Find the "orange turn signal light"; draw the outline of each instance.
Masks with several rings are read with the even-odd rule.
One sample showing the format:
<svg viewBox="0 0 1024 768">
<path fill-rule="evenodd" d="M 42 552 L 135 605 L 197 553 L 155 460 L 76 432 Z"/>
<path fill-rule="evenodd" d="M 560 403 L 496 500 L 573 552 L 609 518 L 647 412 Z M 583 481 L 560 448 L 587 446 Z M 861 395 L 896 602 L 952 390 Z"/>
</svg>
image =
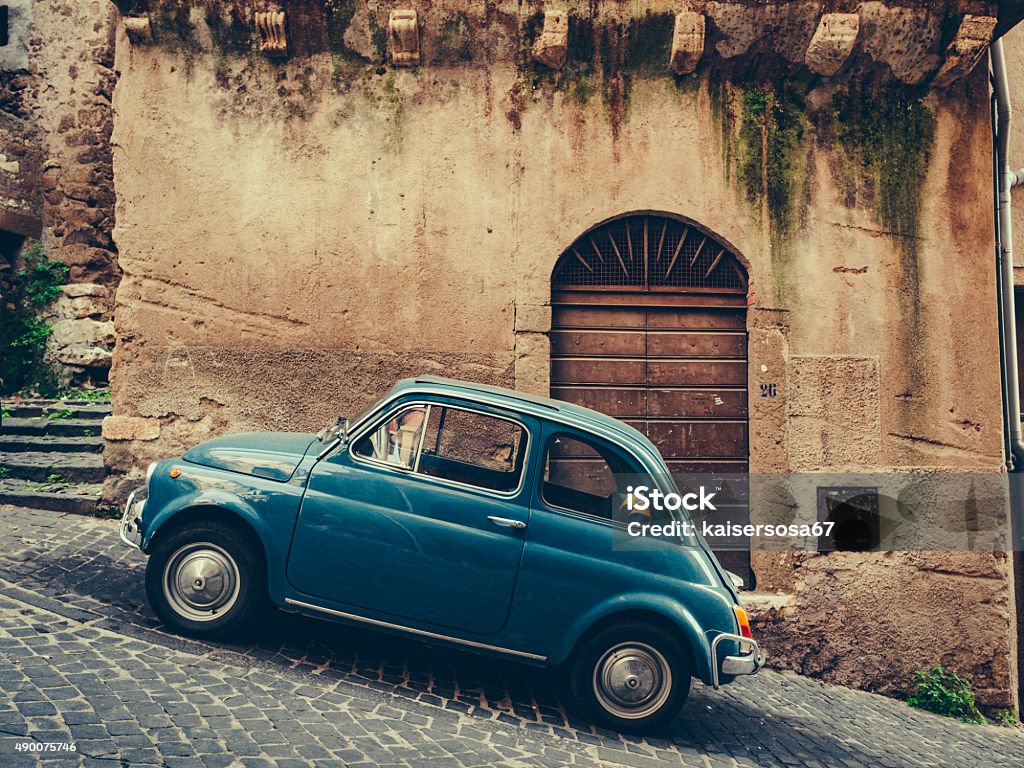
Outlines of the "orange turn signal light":
<svg viewBox="0 0 1024 768">
<path fill-rule="evenodd" d="M 174 468 L 169 473 L 172 478 L 177 478 L 181 473 L 180 469 L 176 468 Z"/>
<path fill-rule="evenodd" d="M 739 628 L 739 634 L 743 637 L 749 639 L 753 639 L 749 620 L 746 612 L 744 608 L 738 605 L 734 606 L 734 610 Z"/>
</svg>

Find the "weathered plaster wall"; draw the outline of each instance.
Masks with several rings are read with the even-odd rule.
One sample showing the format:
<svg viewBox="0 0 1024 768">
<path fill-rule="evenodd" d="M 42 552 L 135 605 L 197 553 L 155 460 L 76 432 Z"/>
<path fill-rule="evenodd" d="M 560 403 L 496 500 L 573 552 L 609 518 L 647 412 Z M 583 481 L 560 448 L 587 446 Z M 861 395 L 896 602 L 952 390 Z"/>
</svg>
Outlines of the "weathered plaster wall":
<svg viewBox="0 0 1024 768">
<path fill-rule="evenodd" d="M 520 20 L 515 14 L 476 28 L 494 47 L 474 47 L 477 64 L 456 57 L 406 72 L 326 53 L 275 64 L 259 58 L 203 53 L 203 24 L 189 47 L 133 47 L 118 39 L 113 143 L 117 193 L 116 240 L 124 275 L 117 294 L 117 345 L 112 378 L 116 417 L 108 427 L 112 496 L 140 477 L 147 462 L 227 430 L 317 427 L 372 400 L 400 376 L 432 371 L 547 393 L 550 273 L 560 252 L 586 229 L 609 217 L 640 210 L 668 211 L 695 219 L 733 245 L 751 274 L 750 345 L 751 469 L 762 472 L 933 467 L 996 473 L 1000 467 L 1000 406 L 991 260 L 982 257 L 991 232 L 987 101 L 984 72 L 945 95 L 925 99 L 930 128 L 918 177 L 909 180 L 911 211 L 854 177 L 835 125 L 804 123 L 777 170 L 786 181 L 751 179 L 745 155 L 774 148 L 742 144 L 744 109 L 758 102 L 705 76 L 677 82 L 671 77 L 630 72 L 628 100 L 619 81 L 592 89 L 594 74 L 554 84 L 526 73 L 514 57 Z M 754 560 L 762 588 L 791 595 L 783 620 L 761 624 L 776 663 L 849 684 L 894 693 L 907 690 L 914 670 L 940 662 L 976 678 L 986 706 L 1009 706 L 1014 688 L 1009 573 L 1002 555 L 757 555 Z M 373 49 L 366 19 L 356 15 L 344 40 Z M 823 86 L 805 94 L 808 114 L 832 102 L 834 88 Z M 761 382 L 777 384 L 777 398 L 757 398 Z M 786 191 L 782 203 L 764 192 Z"/>
</svg>

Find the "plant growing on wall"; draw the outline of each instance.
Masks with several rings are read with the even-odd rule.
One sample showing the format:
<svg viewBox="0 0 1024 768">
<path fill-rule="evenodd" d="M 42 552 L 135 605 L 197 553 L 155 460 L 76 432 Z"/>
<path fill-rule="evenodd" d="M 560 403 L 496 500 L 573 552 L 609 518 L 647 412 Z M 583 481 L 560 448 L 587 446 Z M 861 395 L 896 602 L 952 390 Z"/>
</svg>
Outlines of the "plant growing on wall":
<svg viewBox="0 0 1024 768">
<path fill-rule="evenodd" d="M 42 244 L 34 243 L 23 249 L 16 263 L 15 272 L 4 281 L 3 301 L 0 306 L 0 392 L 9 393 L 30 390 L 45 395 L 52 395 L 57 389 L 56 373 L 44 358 L 46 343 L 52 330 L 42 316 L 43 310 L 59 296 L 68 274 L 68 267 L 59 261 L 50 260 Z"/>
<path fill-rule="evenodd" d="M 972 723 L 984 723 L 985 719 L 978 710 L 976 704 L 970 681 L 941 666 L 933 666 L 927 670 L 915 672 L 914 676 L 917 683 L 917 690 L 907 701 L 911 706 Z"/>
</svg>

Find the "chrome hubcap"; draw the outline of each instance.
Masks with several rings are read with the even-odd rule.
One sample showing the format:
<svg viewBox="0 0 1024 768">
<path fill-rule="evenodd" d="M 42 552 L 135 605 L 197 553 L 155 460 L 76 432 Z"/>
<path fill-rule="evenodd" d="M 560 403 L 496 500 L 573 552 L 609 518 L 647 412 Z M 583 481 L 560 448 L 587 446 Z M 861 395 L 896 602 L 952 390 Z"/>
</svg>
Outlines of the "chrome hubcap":
<svg viewBox="0 0 1024 768">
<path fill-rule="evenodd" d="M 595 695 L 604 709 L 617 716 L 626 719 L 639 719 L 657 712 L 664 704 L 671 692 L 672 682 L 671 670 L 665 657 L 656 649 L 646 644 L 634 642 L 627 642 L 614 646 L 603 655 L 595 667 L 593 683 Z"/>
<path fill-rule="evenodd" d="M 163 586 L 166 599 L 175 612 L 192 621 L 211 621 L 230 609 L 238 598 L 239 590 L 239 577 L 237 565 L 229 553 L 219 546 L 210 543 L 198 542 L 180 547 L 169 559 L 164 571 Z"/>
</svg>

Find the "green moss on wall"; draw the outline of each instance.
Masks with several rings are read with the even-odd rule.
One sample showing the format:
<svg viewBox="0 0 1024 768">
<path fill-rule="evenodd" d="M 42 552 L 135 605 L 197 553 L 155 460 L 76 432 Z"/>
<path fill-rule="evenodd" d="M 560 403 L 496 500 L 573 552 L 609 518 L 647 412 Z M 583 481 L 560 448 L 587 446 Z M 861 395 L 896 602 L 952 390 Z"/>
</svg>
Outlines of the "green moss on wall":
<svg viewBox="0 0 1024 768">
<path fill-rule="evenodd" d="M 674 78 L 674 72 L 669 66 L 675 19 L 674 13 L 656 13 L 648 12 L 644 16 L 630 20 L 626 32 L 626 40 L 623 61 L 623 70 L 629 77 L 662 78 Z"/>
<path fill-rule="evenodd" d="M 466 12 L 460 11 L 442 22 L 436 44 L 436 58 L 440 61 L 449 63 L 466 62 L 473 60 L 473 42 L 472 29 Z"/>
<path fill-rule="evenodd" d="M 206 9 L 205 20 L 210 32 L 212 44 L 215 50 L 222 55 L 248 56 L 254 49 L 254 38 L 251 19 L 247 19 L 241 10 L 236 7 L 211 6 Z"/>
<path fill-rule="evenodd" d="M 842 149 L 845 161 L 837 169 L 837 174 L 846 186 L 847 203 L 865 202 L 872 207 L 885 230 L 912 245 L 919 235 L 922 194 L 921 186 L 931 153 L 935 127 L 933 115 L 923 99 L 923 91 L 892 82 L 881 89 L 863 85 L 835 94 L 821 121 L 824 129 L 834 135 Z"/>
<path fill-rule="evenodd" d="M 177 52 L 182 53 L 189 57 L 202 52 L 202 47 L 198 37 L 196 28 L 190 17 L 190 4 L 185 0 L 164 0 L 151 10 L 150 17 L 155 39 L 161 44 Z"/>
<path fill-rule="evenodd" d="M 809 147 L 805 97 L 806 93 L 799 83 L 786 81 L 776 84 L 761 84 L 742 90 L 742 113 L 738 135 L 737 160 L 737 176 L 748 201 L 767 210 L 773 246 L 781 251 L 802 219 L 806 206 L 804 183 Z"/>
</svg>

